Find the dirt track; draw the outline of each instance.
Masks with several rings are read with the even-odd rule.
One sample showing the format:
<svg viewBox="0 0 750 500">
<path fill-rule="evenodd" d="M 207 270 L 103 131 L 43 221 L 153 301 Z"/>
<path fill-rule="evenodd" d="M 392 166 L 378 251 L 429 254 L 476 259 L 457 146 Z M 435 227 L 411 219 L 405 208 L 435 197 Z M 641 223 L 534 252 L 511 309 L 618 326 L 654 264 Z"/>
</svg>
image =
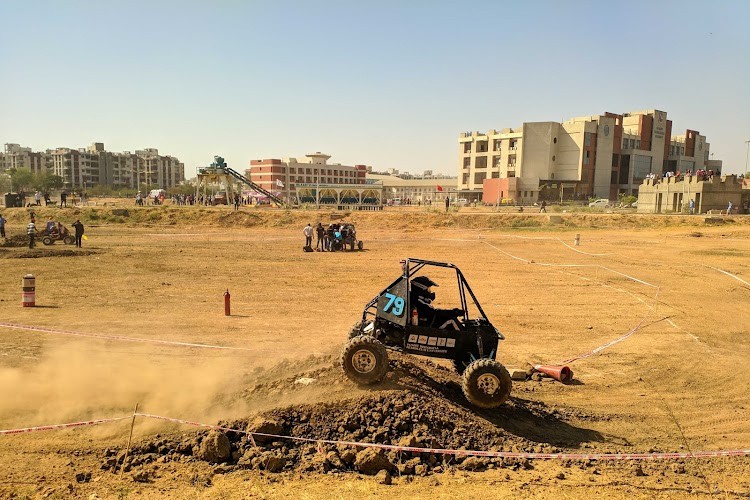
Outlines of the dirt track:
<svg viewBox="0 0 750 500">
<path fill-rule="evenodd" d="M 384 391 L 420 392 L 446 411 L 468 412 L 451 389 L 451 372 L 416 363 L 417 378 L 395 369 L 384 386 L 365 392 L 346 381 L 331 363 L 364 304 L 400 272 L 399 259 L 409 256 L 454 262 L 462 269 L 491 320 L 506 336 L 499 358 L 510 367 L 559 361 L 590 350 L 643 325 L 633 336 L 598 355 L 572 363 L 577 383 L 569 386 L 548 382 L 516 383 L 510 404 L 496 415 L 475 414 L 449 444 L 503 449 L 487 437 L 491 431 L 522 451 L 631 452 L 739 449 L 750 447 L 750 428 L 747 424 L 750 384 L 742 368 L 750 357 L 750 263 L 750 219 L 736 217 L 719 226 L 706 225 L 702 218 L 583 214 L 563 214 L 560 225 L 539 214 L 441 213 L 416 210 L 351 216 L 366 247 L 362 253 L 301 253 L 303 224 L 328 219 L 328 214 L 245 210 L 145 208 L 114 216 L 109 209 L 63 210 L 68 218 L 82 216 L 89 236 L 82 253 L 61 245 L 33 250 L 10 246 L 0 248 L 0 321 L 68 331 L 237 347 L 234 351 L 115 341 L 2 328 L 0 346 L 0 425 L 2 429 L 129 414 L 137 401 L 143 411 L 209 423 L 237 421 L 264 412 L 288 412 L 287 406 L 328 404 L 343 411 Z M 119 495 L 185 497 L 299 496 L 300 487 L 314 496 L 381 494 L 404 496 L 449 496 L 458 485 L 468 495 L 480 495 L 489 486 L 499 494 L 536 495 L 679 496 L 716 490 L 746 497 L 750 492 L 750 458 L 632 463 L 491 463 L 490 471 L 469 472 L 452 462 L 424 477 L 395 479 L 398 485 L 385 487 L 351 472 L 333 474 L 219 469 L 203 461 L 157 461 L 136 467 L 123 478 L 101 469 L 106 449 L 123 450 L 129 426 L 122 422 L 92 428 L 0 437 L 0 494 L 115 497 Z M 193 428 L 140 420 L 135 426 L 137 446 L 153 441 L 154 435 L 195 436 Z M 37 276 L 37 309 L 20 308 L 20 277 L 30 272 Z M 5 211 L 10 233 L 20 232 L 25 214 Z M 223 317 L 223 291 L 231 292 L 233 317 Z M 148 484 L 132 481 L 137 471 L 146 469 Z M 308 385 L 293 383 L 302 376 L 316 380 Z M 576 233 L 581 234 L 581 247 L 571 245 Z"/>
</svg>

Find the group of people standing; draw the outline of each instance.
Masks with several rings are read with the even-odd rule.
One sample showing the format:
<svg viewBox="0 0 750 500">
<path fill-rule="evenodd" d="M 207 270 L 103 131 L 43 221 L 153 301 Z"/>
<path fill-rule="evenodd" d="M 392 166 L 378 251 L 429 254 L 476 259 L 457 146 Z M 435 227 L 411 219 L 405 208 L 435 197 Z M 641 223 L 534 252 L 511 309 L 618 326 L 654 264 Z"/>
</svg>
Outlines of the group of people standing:
<svg viewBox="0 0 750 500">
<path fill-rule="evenodd" d="M 316 246 L 314 251 L 330 251 L 345 250 L 346 244 L 350 244 L 350 248 L 353 250 L 356 239 L 356 231 L 353 225 L 346 223 L 332 223 L 325 227 L 319 221 L 314 229 L 309 222 L 302 231 L 305 236 L 305 247 L 306 251 L 313 251 L 312 244 L 313 236 L 316 236 Z"/>
<path fill-rule="evenodd" d="M 29 239 L 29 248 L 31 249 L 35 247 L 35 241 L 38 230 L 37 230 L 35 218 L 34 214 L 32 213 L 30 220 L 26 227 L 26 232 Z M 46 235 L 58 237 L 63 231 L 63 227 L 61 223 L 56 223 L 50 218 L 46 225 L 43 235 Z M 75 230 L 75 246 L 79 248 L 82 247 L 82 241 L 84 233 L 84 226 L 78 218 L 72 225 Z M 2 236 L 5 237 L 5 227 L 4 229 L 5 220 L 0 215 L 0 220 L 2 220 Z"/>
</svg>

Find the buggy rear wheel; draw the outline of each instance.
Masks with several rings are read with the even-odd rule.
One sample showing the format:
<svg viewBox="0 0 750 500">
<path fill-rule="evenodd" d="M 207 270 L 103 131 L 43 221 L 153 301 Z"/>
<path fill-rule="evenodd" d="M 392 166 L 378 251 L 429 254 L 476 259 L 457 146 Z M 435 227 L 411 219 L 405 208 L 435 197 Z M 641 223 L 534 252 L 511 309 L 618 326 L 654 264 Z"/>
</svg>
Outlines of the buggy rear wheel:
<svg viewBox="0 0 750 500">
<path fill-rule="evenodd" d="M 503 404 L 509 397 L 512 385 L 510 375 L 505 367 L 495 360 L 484 358 L 475 361 L 468 365 L 463 375 L 462 382 L 462 389 L 465 396 L 473 405 L 483 408 L 496 408 Z"/>
<path fill-rule="evenodd" d="M 388 368 L 388 357 L 386 349 L 384 345 L 376 339 L 367 335 L 359 335 L 350 340 L 346 345 L 341 355 L 341 362 L 344 372 L 348 378 L 357 383 L 362 384 L 372 384 L 381 381 L 386 375 Z"/>
<path fill-rule="evenodd" d="M 54 242 L 51 237 L 47 236 L 46 236 L 42 238 L 42 243 L 45 245 L 52 245 Z"/>
</svg>

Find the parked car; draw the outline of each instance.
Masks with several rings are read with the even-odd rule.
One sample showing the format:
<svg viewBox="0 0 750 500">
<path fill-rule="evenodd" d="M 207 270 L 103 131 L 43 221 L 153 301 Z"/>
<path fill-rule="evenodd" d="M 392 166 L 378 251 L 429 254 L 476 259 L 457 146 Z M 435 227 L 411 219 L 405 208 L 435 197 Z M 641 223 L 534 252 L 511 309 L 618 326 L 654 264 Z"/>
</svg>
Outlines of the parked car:
<svg viewBox="0 0 750 500">
<path fill-rule="evenodd" d="M 226 205 L 228 204 L 228 199 L 226 191 L 218 191 L 214 196 L 214 204 L 217 205 L 221 204 Z"/>
<path fill-rule="evenodd" d="M 607 199 L 597 199 L 596 201 L 590 202 L 588 206 L 591 207 L 606 207 L 610 205 L 610 201 Z"/>
</svg>

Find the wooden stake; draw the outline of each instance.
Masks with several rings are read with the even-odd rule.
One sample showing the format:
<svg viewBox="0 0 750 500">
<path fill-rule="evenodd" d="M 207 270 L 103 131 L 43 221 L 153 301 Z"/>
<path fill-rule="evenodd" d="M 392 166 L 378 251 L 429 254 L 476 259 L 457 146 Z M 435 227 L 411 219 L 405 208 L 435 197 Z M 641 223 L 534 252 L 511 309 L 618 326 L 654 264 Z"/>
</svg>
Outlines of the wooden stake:
<svg viewBox="0 0 750 500">
<path fill-rule="evenodd" d="M 138 408 L 138 403 L 136 403 L 133 413 L 129 437 L 126 449 L 125 454 L 123 458 L 123 462 L 121 468 L 120 475 L 121 479 L 124 471 L 125 463 L 128 457 L 129 451 L 131 445 L 133 433 L 135 419 Z"/>
</svg>

